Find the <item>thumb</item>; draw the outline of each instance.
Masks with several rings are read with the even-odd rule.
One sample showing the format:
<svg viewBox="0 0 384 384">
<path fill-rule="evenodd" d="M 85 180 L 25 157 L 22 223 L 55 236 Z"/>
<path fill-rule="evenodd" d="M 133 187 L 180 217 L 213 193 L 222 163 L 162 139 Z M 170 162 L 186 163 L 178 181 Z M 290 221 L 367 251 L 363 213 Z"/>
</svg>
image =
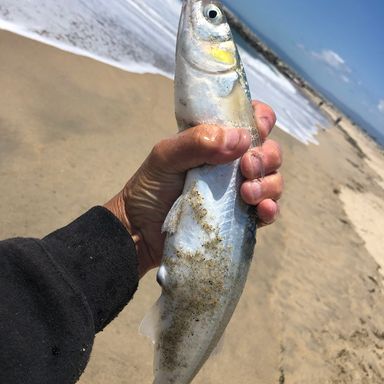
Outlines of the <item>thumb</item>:
<svg viewBox="0 0 384 384">
<path fill-rule="evenodd" d="M 204 164 L 210 164 L 214 165 L 228 163 L 240 157 L 249 149 L 251 142 L 250 134 L 247 130 L 236 128 L 228 128 L 212 125 L 201 125 L 188 129 L 167 139 L 163 140 L 156 144 L 151 153 L 150 158 L 152 164 L 171 173 L 179 173 Z"/>
</svg>

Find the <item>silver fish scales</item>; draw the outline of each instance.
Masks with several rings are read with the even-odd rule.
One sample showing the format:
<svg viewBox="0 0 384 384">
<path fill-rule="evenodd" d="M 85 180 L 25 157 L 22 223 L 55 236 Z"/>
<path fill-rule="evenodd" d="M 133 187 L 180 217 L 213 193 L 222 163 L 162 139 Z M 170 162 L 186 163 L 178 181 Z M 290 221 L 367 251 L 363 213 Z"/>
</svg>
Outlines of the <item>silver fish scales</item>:
<svg viewBox="0 0 384 384">
<path fill-rule="evenodd" d="M 255 246 L 256 223 L 254 209 L 243 202 L 239 194 L 242 177 L 239 168 L 239 159 L 229 164 L 213 166 L 207 165 L 190 170 L 187 174 L 183 192 L 170 211 L 162 229 L 167 233 L 162 262 L 156 277 L 163 290 L 161 296 L 142 324 L 143 332 L 151 337 L 155 344 L 154 373 L 154 384 L 183 384 L 190 383 L 218 343 L 231 317 L 243 290 Z M 229 128 L 238 127 L 249 129 L 253 139 L 253 146 L 260 146 L 260 141 L 255 122 L 246 78 L 241 61 L 222 7 L 218 1 L 186 0 L 183 5 L 179 27 L 176 55 L 175 92 L 175 107 L 179 130 L 187 129 L 198 124 L 219 124 Z"/>
</svg>

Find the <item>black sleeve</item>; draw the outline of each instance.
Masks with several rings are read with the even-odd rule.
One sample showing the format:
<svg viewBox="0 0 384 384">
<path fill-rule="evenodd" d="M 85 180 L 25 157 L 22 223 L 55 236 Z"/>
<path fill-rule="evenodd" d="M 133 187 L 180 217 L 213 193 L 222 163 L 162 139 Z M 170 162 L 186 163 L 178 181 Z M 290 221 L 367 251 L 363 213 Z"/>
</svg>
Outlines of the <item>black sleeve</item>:
<svg viewBox="0 0 384 384">
<path fill-rule="evenodd" d="M 135 248 L 131 237 L 115 216 L 103 207 L 95 207 L 67 226 L 54 232 L 41 240 L 18 238 L 0 242 L 0 384 L 68 384 L 76 382 L 87 364 L 96 332 L 100 331 L 114 318 L 133 296 L 139 280 Z"/>
</svg>

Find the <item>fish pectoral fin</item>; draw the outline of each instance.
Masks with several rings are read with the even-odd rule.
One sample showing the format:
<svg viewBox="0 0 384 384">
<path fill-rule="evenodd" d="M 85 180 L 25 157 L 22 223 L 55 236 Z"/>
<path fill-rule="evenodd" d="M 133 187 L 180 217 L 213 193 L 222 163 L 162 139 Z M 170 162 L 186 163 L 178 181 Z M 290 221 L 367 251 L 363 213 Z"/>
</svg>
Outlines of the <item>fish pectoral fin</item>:
<svg viewBox="0 0 384 384">
<path fill-rule="evenodd" d="M 160 323 L 160 314 L 162 302 L 162 298 L 160 297 L 147 313 L 143 319 L 139 327 L 139 333 L 144 336 L 149 338 L 154 345 L 158 339 Z"/>
<path fill-rule="evenodd" d="M 217 344 L 211 353 L 210 356 L 211 360 L 212 358 L 214 359 L 218 356 L 220 355 L 223 350 L 225 342 L 225 332 L 224 332 L 219 340 Z"/>
<path fill-rule="evenodd" d="M 162 229 L 162 233 L 166 232 L 170 234 L 171 234 L 175 233 L 180 221 L 180 218 L 183 210 L 184 202 L 184 195 L 181 195 L 174 203 L 169 212 L 163 224 Z"/>
</svg>

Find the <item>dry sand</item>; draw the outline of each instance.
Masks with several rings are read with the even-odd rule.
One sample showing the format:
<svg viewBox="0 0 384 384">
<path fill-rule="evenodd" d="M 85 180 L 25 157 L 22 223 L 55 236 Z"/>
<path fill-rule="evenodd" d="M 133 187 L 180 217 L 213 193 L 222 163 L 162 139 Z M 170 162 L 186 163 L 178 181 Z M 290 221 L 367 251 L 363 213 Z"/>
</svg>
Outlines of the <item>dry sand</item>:
<svg viewBox="0 0 384 384">
<path fill-rule="evenodd" d="M 319 146 L 302 144 L 277 129 L 273 135 L 282 145 L 285 156 L 283 171 L 286 182 L 280 220 L 272 226 L 259 231 L 255 258 L 243 296 L 227 331 L 222 353 L 207 363 L 193 383 L 321 384 L 384 383 L 384 291 L 378 263 L 383 263 L 383 252 L 379 243 L 384 225 L 383 207 L 384 157 L 375 145 L 345 121 L 342 126 L 321 131 L 318 136 Z M 155 142 L 177 130 L 173 116 L 172 82 L 159 76 L 130 74 L 81 57 L 77 57 L 5 32 L 0 32 L 0 215 L 0 236 L 41 236 L 67 223 L 93 205 L 102 204 L 118 190 L 139 165 Z M 102 384 L 152 383 L 152 348 L 148 341 L 138 334 L 139 321 L 160 293 L 153 272 L 143 279 L 133 300 L 112 324 L 97 336 L 90 362 L 80 384 Z"/>
</svg>

